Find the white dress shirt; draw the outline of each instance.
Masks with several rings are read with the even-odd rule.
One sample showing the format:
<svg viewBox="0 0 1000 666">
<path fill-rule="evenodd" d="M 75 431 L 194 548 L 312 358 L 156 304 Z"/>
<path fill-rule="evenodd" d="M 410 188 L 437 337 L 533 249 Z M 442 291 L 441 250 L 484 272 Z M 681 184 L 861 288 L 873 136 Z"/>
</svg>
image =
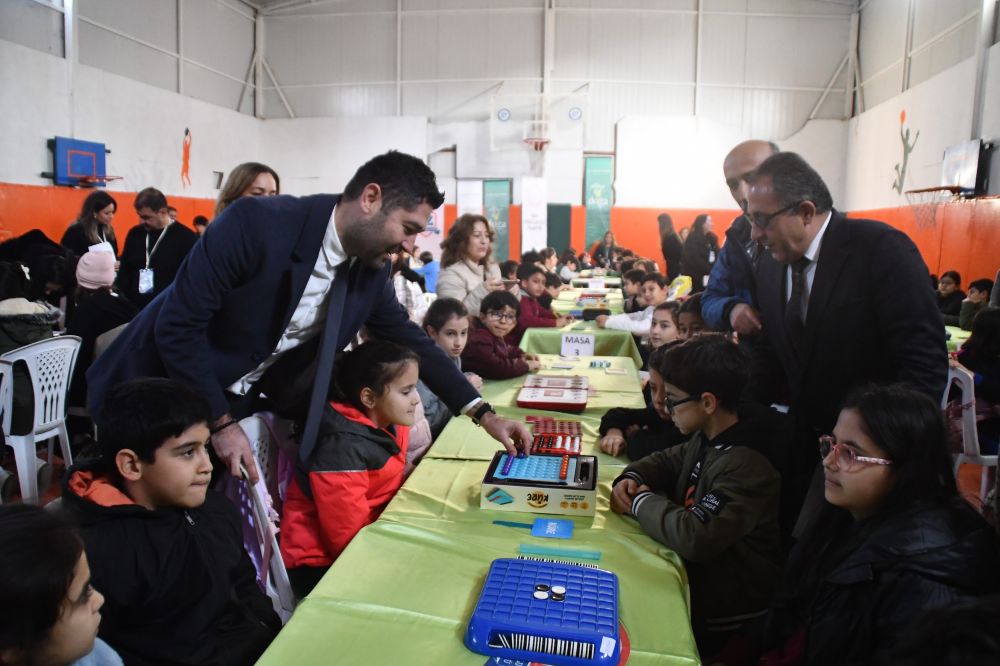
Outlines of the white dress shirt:
<svg viewBox="0 0 1000 666">
<path fill-rule="evenodd" d="M 328 224 L 317 260 L 287 327 L 270 356 L 254 370 L 238 380 L 227 389 L 231 392 L 240 395 L 248 393 L 251 387 L 282 354 L 308 341 L 320 331 L 324 323 L 329 301 L 328 296 L 337 267 L 349 259 L 343 247 L 334 223 L 335 207 Z"/>
<path fill-rule="evenodd" d="M 801 308 L 802 322 L 806 321 L 809 301 L 814 280 L 823 237 L 832 217 L 832 211 L 830 211 L 817 234 L 812 241 L 806 251 L 804 256 L 811 260 L 803 271 L 803 277 L 805 278 Z M 785 304 L 791 298 L 792 286 L 792 268 L 790 263 L 786 269 L 785 292 Z"/>
</svg>

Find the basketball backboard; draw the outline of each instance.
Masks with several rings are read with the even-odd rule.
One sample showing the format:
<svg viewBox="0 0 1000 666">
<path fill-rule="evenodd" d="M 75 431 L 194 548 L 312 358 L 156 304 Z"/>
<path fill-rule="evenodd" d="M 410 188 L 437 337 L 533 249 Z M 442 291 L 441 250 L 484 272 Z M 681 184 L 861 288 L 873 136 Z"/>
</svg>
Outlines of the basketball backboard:
<svg viewBox="0 0 1000 666">
<path fill-rule="evenodd" d="M 105 144 L 80 140 L 57 136 L 48 142 L 53 153 L 54 171 L 50 174 L 56 185 L 78 186 L 94 179 L 101 180 L 106 176 Z"/>
<path fill-rule="evenodd" d="M 547 140 L 546 147 L 554 149 L 571 149 L 582 150 L 587 113 L 587 92 L 577 92 L 559 94 L 505 94 L 501 92 L 490 96 L 490 150 L 525 149 L 525 139 Z"/>
</svg>

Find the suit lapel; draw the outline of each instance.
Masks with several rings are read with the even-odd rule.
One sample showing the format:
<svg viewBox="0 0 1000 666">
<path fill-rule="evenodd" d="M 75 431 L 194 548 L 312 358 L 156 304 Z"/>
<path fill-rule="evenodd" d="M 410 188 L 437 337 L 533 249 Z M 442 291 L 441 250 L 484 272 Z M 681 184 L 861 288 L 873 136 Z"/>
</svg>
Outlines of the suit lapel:
<svg viewBox="0 0 1000 666">
<path fill-rule="evenodd" d="M 286 309 L 281 324 L 281 333 L 286 329 L 297 306 L 317 260 L 333 209 L 340 197 L 317 197 L 309 208 L 306 221 L 292 250 L 290 268 L 286 273 L 285 285 L 286 301 Z"/>
<path fill-rule="evenodd" d="M 808 303 L 805 337 L 802 354 L 804 368 L 815 343 L 832 295 L 835 291 L 839 278 L 847 257 L 846 249 L 850 235 L 850 226 L 844 215 L 834 210 L 821 244 L 819 258 Z"/>
</svg>

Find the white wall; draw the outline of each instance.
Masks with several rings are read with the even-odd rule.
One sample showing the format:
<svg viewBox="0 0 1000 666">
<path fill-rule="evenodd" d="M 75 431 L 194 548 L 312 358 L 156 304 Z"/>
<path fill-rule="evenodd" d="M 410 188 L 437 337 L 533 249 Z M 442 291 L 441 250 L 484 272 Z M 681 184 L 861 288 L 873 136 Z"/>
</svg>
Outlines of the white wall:
<svg viewBox="0 0 1000 666">
<path fill-rule="evenodd" d="M 66 60 L 0 39 L 0 117 L 5 118 L 5 131 L 0 134 L 0 181 L 44 185 L 52 182 L 39 174 L 52 170 L 52 157 L 45 141 L 57 135 L 105 143 L 112 152 L 107 158 L 107 174 L 125 177 L 111 183 L 108 189 L 134 191 L 154 185 L 168 194 L 212 198 L 217 195 L 213 171 L 227 172 L 239 162 L 261 159 L 258 119 L 84 65 L 75 67 L 73 101 L 68 91 L 68 69 Z M 193 138 L 191 157 L 191 187 L 182 189 L 180 179 L 182 141 L 185 128 L 190 128 Z"/>
<path fill-rule="evenodd" d="M 619 121 L 615 193 L 615 205 L 635 207 L 731 208 L 734 204 L 723 179 L 722 164 L 726 154 L 739 142 L 755 137 L 746 134 L 739 128 L 720 124 L 712 120 L 687 117 L 647 117 L 633 116 Z M 843 167 L 845 152 L 846 122 L 837 120 L 817 120 L 808 122 L 800 132 L 778 142 L 781 149 L 800 153 L 824 178 L 836 202 L 844 200 L 844 178 Z"/>
<path fill-rule="evenodd" d="M 900 112 L 906 111 L 906 127 L 910 129 L 910 142 L 919 133 L 910 156 L 904 190 L 941 185 L 941 167 L 943 152 L 949 146 L 970 138 L 975 74 L 975 60 L 970 58 L 852 119 L 849 123 L 846 167 L 847 209 L 860 210 L 907 205 L 906 198 L 891 188 L 897 176 L 894 168 L 902 159 L 902 141 L 900 135 Z M 998 85 L 1000 68 L 991 68 L 990 79 L 994 87 Z"/>
<path fill-rule="evenodd" d="M 302 195 L 320 192 L 340 192 L 359 167 L 374 156 L 390 150 L 396 150 L 427 159 L 427 124 L 425 118 L 409 117 L 389 117 L 385 118 L 317 118 L 259 121 L 261 141 L 260 157 L 281 175 L 283 193 Z"/>
</svg>

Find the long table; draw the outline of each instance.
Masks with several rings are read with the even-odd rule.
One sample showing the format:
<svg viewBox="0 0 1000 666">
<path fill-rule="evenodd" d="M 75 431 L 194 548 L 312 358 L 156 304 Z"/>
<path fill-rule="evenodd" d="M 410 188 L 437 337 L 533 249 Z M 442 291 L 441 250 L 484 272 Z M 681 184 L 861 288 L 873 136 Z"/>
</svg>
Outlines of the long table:
<svg viewBox="0 0 1000 666">
<path fill-rule="evenodd" d="M 593 322 L 575 321 L 565 326 L 546 328 L 534 327 L 526 329 L 520 343 L 521 349 L 528 353 L 541 354 L 559 354 L 562 349 L 562 342 L 564 334 L 585 333 L 595 336 L 594 353 L 598 356 L 614 356 L 631 358 L 637 367 L 642 365 L 642 359 L 633 335 L 626 331 L 600 328 Z"/>
<path fill-rule="evenodd" d="M 573 517 L 574 537 L 567 543 L 532 537 L 528 531 L 495 525 L 493 519 L 531 522 L 535 515 L 479 509 L 480 485 L 488 463 L 499 446 L 466 418 L 453 419 L 379 518 L 358 534 L 310 595 L 301 602 L 290 621 L 260 660 L 258 664 L 438 664 L 480 666 L 486 658 L 464 648 L 463 634 L 490 564 L 496 558 L 515 557 L 520 543 L 601 551 L 600 566 L 616 573 L 620 584 L 620 618 L 632 643 L 629 664 L 694 665 L 700 663 L 690 627 L 688 584 L 683 564 L 677 554 L 646 536 L 635 521 L 609 511 L 610 484 L 622 470 L 622 461 L 599 454 L 599 491 L 595 517 Z M 629 358 L 614 358 L 614 367 L 625 367 L 627 375 L 611 375 L 589 367 L 589 359 L 581 359 L 580 368 L 562 373 L 588 375 L 599 403 L 642 405 L 636 368 Z M 482 392 L 501 415 L 516 419 L 540 411 L 518 409 L 513 401 L 520 379 L 486 383 Z M 584 424 L 584 453 L 595 451 L 600 415 L 606 407 L 591 404 L 579 418 Z M 557 357 L 542 357 L 543 373 L 560 373 L 545 367 Z"/>
<path fill-rule="evenodd" d="M 959 350 L 961 346 L 965 343 L 971 335 L 971 331 L 967 331 L 957 326 L 946 326 L 945 328 L 949 336 L 947 340 L 947 347 L 949 352 L 954 352 Z"/>
</svg>

